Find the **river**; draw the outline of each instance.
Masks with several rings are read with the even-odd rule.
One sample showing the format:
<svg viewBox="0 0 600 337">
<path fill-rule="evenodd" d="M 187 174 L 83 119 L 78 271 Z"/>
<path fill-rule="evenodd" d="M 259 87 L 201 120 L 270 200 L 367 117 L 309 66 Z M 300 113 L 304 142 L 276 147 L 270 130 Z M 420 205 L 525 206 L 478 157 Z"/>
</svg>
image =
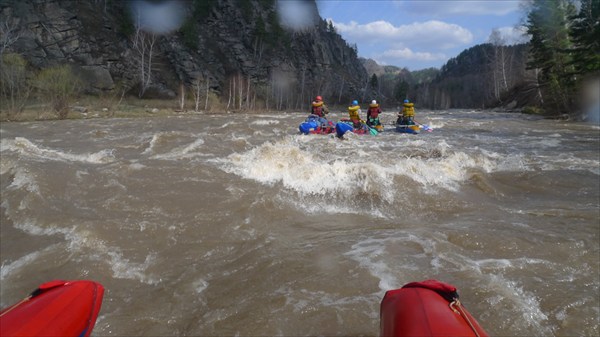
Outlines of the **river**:
<svg viewBox="0 0 600 337">
<path fill-rule="evenodd" d="M 596 124 L 546 120 L 532 116 L 487 111 L 451 110 L 443 111 L 417 111 L 417 119 L 435 130 L 414 135 L 385 132 L 377 136 L 351 135 L 342 140 L 331 136 L 297 134 L 305 113 L 193 115 L 127 119 L 99 119 L 9 123 L 0 125 L 1 247 L 1 307 L 20 300 L 41 283 L 53 279 L 93 279 L 107 288 L 93 336 L 236 335 L 240 336 L 379 335 L 379 304 L 385 292 L 412 281 L 438 279 L 457 286 L 463 303 L 489 334 L 504 336 L 600 336 L 600 127 Z M 384 112 L 382 119 L 389 123 L 395 118 Z"/>
</svg>

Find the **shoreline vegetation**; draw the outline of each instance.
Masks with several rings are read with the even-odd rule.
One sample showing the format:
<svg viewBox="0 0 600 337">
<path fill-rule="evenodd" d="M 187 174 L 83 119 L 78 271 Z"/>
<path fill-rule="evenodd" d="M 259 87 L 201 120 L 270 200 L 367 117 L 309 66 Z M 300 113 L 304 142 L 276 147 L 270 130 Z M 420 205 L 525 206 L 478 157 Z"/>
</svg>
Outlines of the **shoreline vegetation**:
<svg viewBox="0 0 600 337">
<path fill-rule="evenodd" d="M 202 115 L 254 114 L 285 113 L 309 113 L 308 102 L 306 111 L 296 109 L 289 111 L 260 108 L 250 109 L 228 109 L 224 106 L 210 107 L 206 109 L 195 110 L 193 101 L 186 102 L 182 107 L 181 102 L 174 99 L 141 99 L 134 97 L 123 98 L 118 102 L 108 102 L 100 97 L 85 96 L 69 105 L 68 111 L 63 114 L 57 113 L 49 102 L 45 103 L 34 101 L 28 102 L 21 111 L 10 113 L 5 110 L 0 110 L 0 123 L 17 122 L 50 121 L 107 118 L 133 118 Z M 539 110 L 526 108 L 509 110 L 503 109 L 482 109 L 492 111 L 531 114 L 539 114 Z M 347 107 L 343 105 L 330 105 L 331 112 L 345 113 Z M 383 110 L 389 114 L 395 114 L 400 111 L 400 107 L 388 107 Z"/>
<path fill-rule="evenodd" d="M 202 115 L 243 113 L 248 114 L 269 113 L 278 112 L 274 110 L 256 109 L 250 110 L 228 109 L 222 106 L 195 110 L 193 101 L 187 102 L 182 108 L 180 102 L 173 99 L 141 99 L 133 97 L 124 98 L 117 103 L 108 101 L 99 97 L 86 96 L 70 104 L 68 110 L 65 114 L 60 114 L 54 110 L 51 103 L 29 102 L 21 111 L 9 113 L 5 110 L 0 110 L 0 123 L 13 122 L 48 121 L 102 118 L 127 118 L 173 116 L 178 115 Z"/>
</svg>

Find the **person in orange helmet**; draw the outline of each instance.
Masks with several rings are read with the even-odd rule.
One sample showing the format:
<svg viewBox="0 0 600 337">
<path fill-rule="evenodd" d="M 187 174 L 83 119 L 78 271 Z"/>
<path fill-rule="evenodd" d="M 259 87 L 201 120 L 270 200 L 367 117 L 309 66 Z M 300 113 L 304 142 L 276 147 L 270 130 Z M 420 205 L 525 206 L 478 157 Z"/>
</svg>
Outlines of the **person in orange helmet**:
<svg viewBox="0 0 600 337">
<path fill-rule="evenodd" d="M 316 96 L 315 100 L 312 102 L 311 109 L 311 114 L 317 116 L 321 118 L 326 118 L 326 116 L 329 112 L 329 108 L 325 105 L 321 96 Z"/>
</svg>

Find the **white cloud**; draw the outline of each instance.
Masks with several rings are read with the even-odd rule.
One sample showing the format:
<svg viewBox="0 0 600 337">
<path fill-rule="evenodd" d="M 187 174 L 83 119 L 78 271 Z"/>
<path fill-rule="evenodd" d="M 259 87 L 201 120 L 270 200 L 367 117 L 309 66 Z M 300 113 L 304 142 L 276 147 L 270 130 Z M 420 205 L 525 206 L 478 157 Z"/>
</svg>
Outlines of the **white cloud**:
<svg viewBox="0 0 600 337">
<path fill-rule="evenodd" d="M 395 4 L 402 10 L 415 14 L 425 14 L 429 16 L 440 17 L 444 17 L 460 15 L 491 15 L 502 16 L 519 10 L 521 0 L 455 0 L 451 1 L 435 0 L 421 0 L 419 1 L 395 1 Z"/>
<path fill-rule="evenodd" d="M 396 61 L 401 60 L 429 61 L 436 61 L 449 59 L 446 55 L 442 53 L 416 52 L 415 52 L 408 48 L 404 48 L 402 49 L 393 49 L 384 51 L 380 56 L 382 60 L 388 60 L 392 59 Z"/>
<path fill-rule="evenodd" d="M 440 21 L 434 20 L 423 22 L 416 22 L 411 24 L 396 26 L 386 21 L 379 20 L 365 24 L 359 24 L 353 20 L 349 24 L 333 22 L 336 29 L 348 40 L 361 44 L 375 44 L 379 43 L 394 44 L 405 47 L 410 46 L 421 46 L 416 49 L 448 49 L 468 44 L 473 40 L 473 34 L 467 29 L 455 24 L 451 24 Z"/>
</svg>

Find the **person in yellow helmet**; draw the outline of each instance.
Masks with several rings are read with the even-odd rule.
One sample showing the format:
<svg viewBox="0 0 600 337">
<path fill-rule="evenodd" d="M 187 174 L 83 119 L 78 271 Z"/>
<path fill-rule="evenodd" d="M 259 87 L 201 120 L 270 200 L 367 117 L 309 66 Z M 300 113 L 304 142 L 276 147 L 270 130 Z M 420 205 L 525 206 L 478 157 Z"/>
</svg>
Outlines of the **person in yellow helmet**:
<svg viewBox="0 0 600 337">
<path fill-rule="evenodd" d="M 414 109 L 414 104 L 412 103 L 407 99 L 405 99 L 403 105 L 402 111 L 398 113 L 398 118 L 396 124 L 403 125 L 415 125 L 414 118 L 415 114 Z"/>
<path fill-rule="evenodd" d="M 348 107 L 348 111 L 350 120 L 353 122 L 353 127 L 356 128 L 360 128 L 362 127 L 362 123 L 360 117 L 361 110 L 357 100 L 352 100 L 352 105 Z"/>
</svg>

